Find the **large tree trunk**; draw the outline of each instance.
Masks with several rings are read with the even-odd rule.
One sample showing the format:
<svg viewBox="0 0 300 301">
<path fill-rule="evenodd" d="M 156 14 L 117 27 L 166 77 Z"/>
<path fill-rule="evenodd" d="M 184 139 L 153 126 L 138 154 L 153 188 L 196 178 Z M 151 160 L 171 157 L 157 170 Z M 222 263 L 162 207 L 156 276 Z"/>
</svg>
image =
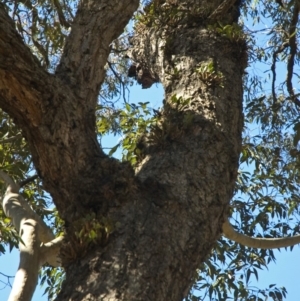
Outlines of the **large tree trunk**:
<svg viewBox="0 0 300 301">
<path fill-rule="evenodd" d="M 221 229 L 233 191 L 241 142 L 242 118 L 242 77 L 245 64 L 245 48 L 242 39 L 236 40 L 216 34 L 216 30 L 209 30 L 208 17 L 219 7 L 220 1 L 177 1 L 172 1 L 162 9 L 159 4 L 154 4 L 155 17 L 162 20 L 137 25 L 137 34 L 132 39 L 133 49 L 130 55 L 135 62 L 138 80 L 146 86 L 159 79 L 165 88 L 164 108 L 152 133 L 146 137 L 145 156 L 135 171 L 128 165 L 107 157 L 97 144 L 94 132 L 95 124 L 94 112 L 99 88 L 104 76 L 104 66 L 109 50 L 109 44 L 118 34 L 136 8 L 138 1 L 82 1 L 56 75 L 49 75 L 40 68 L 13 29 L 13 25 L 2 12 L 1 18 L 9 25 L 0 32 L 1 41 L 15 41 L 11 49 L 1 47 L 1 56 L 11 57 L 11 61 L 0 62 L 0 105 L 11 114 L 22 129 L 31 149 L 35 165 L 66 224 L 66 229 L 69 239 L 75 243 L 74 231 L 78 229 L 78 221 L 84 222 L 86 214 L 93 212 L 98 219 L 108 221 L 112 229 L 110 235 L 97 246 L 84 253 L 73 256 L 72 249 L 79 253 L 77 245 L 68 245 L 64 250 L 67 278 L 57 300 L 153 300 L 182 300 L 192 283 L 195 271 L 208 255 L 221 233 Z M 178 8 L 188 10 L 178 18 L 166 21 L 163 16 L 165 10 Z M 232 7 L 220 17 L 226 25 L 236 21 L 236 7 Z M 92 40 L 93 34 L 102 27 L 96 42 Z M 213 66 L 213 70 L 203 71 L 207 65 Z M 87 45 L 88 51 L 78 45 Z M 9 54 L 13 49 L 17 49 L 13 55 Z M 15 64 L 15 70 L 8 69 Z M 96 62 L 91 59 L 98 55 Z"/>
</svg>

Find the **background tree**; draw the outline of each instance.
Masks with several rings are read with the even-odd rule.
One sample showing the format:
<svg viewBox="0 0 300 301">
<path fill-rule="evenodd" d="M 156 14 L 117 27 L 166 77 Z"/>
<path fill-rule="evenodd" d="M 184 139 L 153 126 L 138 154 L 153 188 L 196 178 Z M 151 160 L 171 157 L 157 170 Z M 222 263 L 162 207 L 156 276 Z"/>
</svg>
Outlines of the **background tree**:
<svg viewBox="0 0 300 301">
<path fill-rule="evenodd" d="M 298 149 L 299 132 L 297 91 L 293 87 L 296 74 L 299 6 L 296 0 L 282 5 L 269 1 L 262 6 L 249 3 L 187 0 L 183 1 L 155 1 L 144 4 L 144 9 L 135 16 L 134 32 L 130 36 L 128 46 L 125 33 L 117 39 L 137 8 L 139 1 L 82 1 L 78 4 L 72 1 L 2 1 L 0 8 L 1 29 L 0 36 L 0 105 L 9 115 L 2 113 L 2 169 L 19 183 L 35 169 L 40 179 L 23 187 L 22 194 L 41 217 L 48 220 L 57 235 L 64 230 L 65 240 L 60 253 L 67 278 L 56 300 L 105 300 L 111 298 L 118 300 L 183 300 L 193 282 L 204 291 L 201 298 L 188 294 L 187 299 L 217 298 L 224 301 L 231 294 L 240 299 L 251 300 L 262 298 L 267 294 L 275 300 L 285 295 L 285 291 L 274 288 L 253 292 L 246 286 L 252 273 L 257 277 L 257 269 L 274 259 L 272 251 L 246 248 L 220 238 L 222 230 L 230 237 L 231 229 L 226 222 L 229 215 L 235 218 L 237 228 L 254 237 L 256 228 L 262 231 L 259 235 L 274 237 L 295 234 L 298 208 Z M 123 93 L 129 78 L 124 77 L 124 69 L 146 89 L 158 81 L 163 84 L 165 92 L 162 108 L 151 115 L 146 103 L 133 104 L 127 101 L 122 108 L 111 101 L 120 87 Z M 257 44 L 254 34 L 238 21 L 240 8 L 258 22 L 271 17 L 268 47 Z M 109 131 L 123 134 L 123 163 L 106 155 L 99 139 Z M 250 63 L 269 60 L 271 91 L 262 93 L 261 79 L 252 72 L 244 74 L 248 59 Z M 18 234 L 11 229 L 10 221 L 3 218 L 0 228 L 4 242 L 14 246 L 18 244 Z M 253 137 L 246 128 L 242 144 L 243 116 L 242 112 L 243 86 L 244 90 L 246 124 L 256 121 L 262 130 Z M 287 77 L 281 85 L 277 84 L 276 72 L 279 60 L 287 65 Z M 45 191 L 50 193 L 58 212 L 45 210 L 52 202 L 47 201 Z M 238 170 L 238 162 L 252 164 L 254 172 Z M 54 279 L 56 271 L 49 267 L 44 273 Z M 56 293 L 56 282 L 50 282 L 50 296 Z M 203 273 L 195 273 L 202 263 Z M 294 126 L 295 136 L 288 127 Z M 118 148 L 116 144 L 110 155 Z M 16 184 L 10 180 L 10 187 Z"/>
</svg>

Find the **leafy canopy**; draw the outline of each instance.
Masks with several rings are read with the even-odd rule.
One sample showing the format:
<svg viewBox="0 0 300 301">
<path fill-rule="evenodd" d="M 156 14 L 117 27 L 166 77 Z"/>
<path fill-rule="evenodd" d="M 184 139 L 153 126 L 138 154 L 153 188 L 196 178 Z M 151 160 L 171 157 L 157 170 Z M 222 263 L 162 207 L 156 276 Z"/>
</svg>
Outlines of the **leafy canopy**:
<svg viewBox="0 0 300 301">
<path fill-rule="evenodd" d="M 244 115 L 245 123 L 239 172 L 234 196 L 231 202 L 231 222 L 239 231 L 251 236 L 264 237 L 280 237 L 299 233 L 298 221 L 299 215 L 299 202 L 300 130 L 299 111 L 300 107 L 299 92 L 296 87 L 299 80 L 299 54 L 297 47 L 299 39 L 298 24 L 299 5 L 297 0 L 290 0 L 286 2 L 267 0 L 263 2 L 246 0 L 242 5 L 242 14 L 238 28 L 247 37 L 249 64 L 244 77 Z M 99 142 L 109 155 L 118 154 L 119 160 L 128 161 L 135 167 L 143 155 L 142 151 L 143 135 L 159 126 L 159 112 L 150 107 L 154 104 L 143 102 L 131 103 L 128 90 L 133 83 L 127 75 L 130 63 L 126 57 L 132 26 L 132 22 L 121 36 L 113 43 L 111 53 L 107 62 L 107 75 L 99 94 L 99 103 L 96 111 Z M 274 300 L 282 300 L 286 295 L 286 289 L 271 285 L 267 288 L 252 288 L 249 283 L 254 276 L 257 280 L 259 276 L 258 270 L 265 267 L 275 259 L 273 251 L 246 248 L 221 237 L 210 257 L 195 274 L 195 283 L 185 300 L 226 300 L 230 298 L 241 300 L 264 300 L 267 296 Z M 77 8 L 77 0 L 4 0 L 7 9 L 24 41 L 40 61 L 41 65 L 50 72 L 54 71 L 59 60 Z M 17 181 L 23 181 L 36 173 L 25 141 L 9 116 L 0 110 L 0 168 L 8 173 Z M 41 181 L 37 179 L 24 186 L 22 193 L 36 212 L 51 225 L 56 233 L 61 232 L 62 222 L 53 208 L 50 196 L 44 191 Z M 0 252 L 4 254 L 7 248 L 18 248 L 18 235 L 0 207 Z M 55 297 L 63 277 L 63 270 L 46 267 L 41 271 L 41 283 L 47 283 L 45 291 L 51 300 Z M 234 28 L 218 24 L 217 30 L 219 34 L 233 38 L 238 32 Z M 105 148 L 106 137 L 112 135 L 119 137 L 119 142 L 112 147 Z M 146 11 L 137 14 L 133 21 L 147 20 Z M 210 66 L 202 66 L 202 74 Z M 2 193 L 5 186 L 1 183 Z"/>
</svg>

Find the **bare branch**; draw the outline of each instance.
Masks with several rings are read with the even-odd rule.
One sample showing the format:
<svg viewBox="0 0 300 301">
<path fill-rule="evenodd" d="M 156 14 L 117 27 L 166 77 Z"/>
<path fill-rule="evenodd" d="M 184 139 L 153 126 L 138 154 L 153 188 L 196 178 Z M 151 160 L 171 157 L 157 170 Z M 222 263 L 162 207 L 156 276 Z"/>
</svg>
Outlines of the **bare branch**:
<svg viewBox="0 0 300 301">
<path fill-rule="evenodd" d="M 66 20 L 64 15 L 63 12 L 62 8 L 59 1 L 57 0 L 53 0 L 53 3 L 56 8 L 59 19 L 61 25 L 67 28 L 71 27 L 70 26 L 70 23 Z"/>
<path fill-rule="evenodd" d="M 27 219 L 23 218 L 21 224 L 22 233 L 21 237 L 24 244 L 22 243 L 19 244 L 20 254 L 20 262 L 18 270 L 16 274 L 11 292 L 8 301 L 30 301 L 36 287 L 38 278 L 38 273 L 40 266 L 39 257 L 39 248 L 40 242 L 38 238 L 38 224 L 35 220 L 31 219 Z"/>
<path fill-rule="evenodd" d="M 40 252 L 41 255 L 40 262 L 41 265 L 47 263 L 52 266 L 55 267 L 61 266 L 61 262 L 59 256 L 61 246 L 64 240 L 64 236 L 60 236 L 47 243 L 41 245 Z"/>
<path fill-rule="evenodd" d="M 35 213 L 28 204 L 19 193 L 19 187 L 7 174 L 0 170 L 0 176 L 8 185 L 5 195 L 3 199 L 2 204 L 4 212 L 8 217 L 12 218 L 13 224 L 16 228 L 18 232 L 20 231 L 22 222 L 25 219 L 33 219 L 38 223 L 39 227 L 39 231 L 38 233 L 40 241 L 45 243 L 50 241 L 55 238 L 51 230 L 45 223 L 40 216 Z"/>
<path fill-rule="evenodd" d="M 9 298 L 9 301 L 30 301 L 36 286 L 38 278 L 38 273 L 40 266 L 46 262 L 56 267 L 60 265 L 59 256 L 59 252 L 63 237 L 54 238 L 54 236 L 50 229 L 44 222 L 29 206 L 18 192 L 19 187 L 7 174 L 0 170 L 0 176 L 8 185 L 2 204 L 3 208 L 5 214 L 12 219 L 13 224 L 18 231 L 22 241 L 19 243 L 20 255 L 20 262 Z M 37 176 L 33 176 L 22 182 L 30 181 Z"/>
<path fill-rule="evenodd" d="M 229 239 L 248 247 L 266 249 L 273 249 L 292 246 L 300 243 L 300 235 L 292 236 L 293 237 L 275 238 L 253 238 L 243 234 L 239 233 L 236 231 L 234 229 L 229 222 L 230 221 L 225 221 L 222 227 L 224 236 Z"/>
<path fill-rule="evenodd" d="M 6 287 L 7 286 L 11 288 L 12 286 L 10 280 L 11 279 L 15 277 L 16 276 L 10 276 L 5 274 L 1 272 L 0 271 L 0 275 L 6 278 L 7 278 L 7 282 L 5 282 L 1 280 L 0 283 L 1 283 L 5 286 L 0 289 L 0 290 Z"/>
<path fill-rule="evenodd" d="M 273 59 L 271 67 L 272 75 L 273 73 L 272 86 L 272 90 L 273 102 L 274 104 L 277 103 L 277 98 L 275 89 L 276 77 L 276 62 L 278 54 L 279 54 L 284 51 L 284 49 L 288 47 L 289 45 L 288 43 L 284 43 L 279 47 L 278 47 L 276 51 L 274 51 L 273 55 Z"/>
<path fill-rule="evenodd" d="M 1 140 L 0 141 L 1 144 L 10 143 L 22 137 L 22 136 L 21 134 L 17 134 L 17 135 Z"/>
<path fill-rule="evenodd" d="M 30 301 L 36 286 L 38 278 L 38 273 L 40 266 L 46 262 L 57 267 L 60 263 L 58 259 L 60 245 L 63 238 L 54 239 L 54 236 L 49 227 L 44 222 L 30 207 L 18 192 L 19 187 L 7 174 L 0 170 L 0 176 L 8 185 L 2 204 L 3 208 L 5 214 L 12 219 L 13 224 L 18 231 L 22 241 L 19 243 L 20 255 L 20 262 L 9 298 L 9 301 Z M 22 182 L 27 182 L 37 176 L 34 176 Z M 42 241 L 46 244 L 41 246 Z"/>
<path fill-rule="evenodd" d="M 294 4 L 293 12 L 293 16 L 291 22 L 289 32 L 289 36 L 290 54 L 288 58 L 287 71 L 288 71 L 287 76 L 287 89 L 290 95 L 291 99 L 295 104 L 296 105 L 300 107 L 300 101 L 295 95 L 292 82 L 293 73 L 295 57 L 297 54 L 297 47 L 296 34 L 298 19 L 298 17 L 300 9 L 299 5 L 299 1 L 295 1 Z"/>
<path fill-rule="evenodd" d="M 125 93 L 126 86 L 120 75 L 119 75 L 113 67 L 113 64 L 109 61 L 107 62 L 110 69 L 113 73 L 119 82 L 122 88 L 122 92 L 124 103 L 127 103 L 126 96 L 125 97 L 126 91 Z"/>
<path fill-rule="evenodd" d="M 28 177 L 28 178 L 24 180 L 19 183 L 19 186 L 22 187 L 38 178 L 38 175 L 33 175 L 35 176 Z"/>
</svg>

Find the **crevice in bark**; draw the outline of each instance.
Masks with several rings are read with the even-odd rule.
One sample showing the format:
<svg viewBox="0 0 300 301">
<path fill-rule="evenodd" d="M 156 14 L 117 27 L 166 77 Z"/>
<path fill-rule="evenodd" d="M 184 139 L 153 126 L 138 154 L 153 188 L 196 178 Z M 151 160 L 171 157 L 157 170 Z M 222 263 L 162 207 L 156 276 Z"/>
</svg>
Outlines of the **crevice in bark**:
<svg viewBox="0 0 300 301">
<path fill-rule="evenodd" d="M 63 56 L 56 75 L 49 74 L 42 68 L 26 46 L 14 28 L 14 24 L 5 11 L 4 6 L 0 4 L 0 15 L 1 23 L 6 25 L 0 28 L 1 57 L 0 66 L 0 99 L 1 107 L 13 117 L 16 123 L 22 130 L 31 150 L 34 163 L 39 175 L 43 179 L 44 187 L 50 192 L 57 207 L 63 218 L 71 222 L 74 214 L 84 213 L 90 205 L 96 202 L 109 202 L 104 190 L 120 190 L 122 178 L 127 178 L 132 171 L 115 160 L 108 158 L 100 148 L 96 139 L 95 128 L 95 107 L 100 85 L 105 73 L 104 68 L 109 52 L 109 45 L 121 32 L 138 5 L 138 1 L 81 1 L 79 10 L 72 26 L 72 31 L 67 40 Z M 97 179 L 100 184 L 95 189 L 94 182 L 90 179 Z M 92 23 L 90 15 L 94 16 Z M 83 45 L 80 39 L 85 39 Z"/>
<path fill-rule="evenodd" d="M 163 27 L 142 27 L 132 39 L 133 48 L 129 56 L 136 65 L 128 71 L 133 76 L 137 76 L 136 64 L 141 64 L 153 78 L 161 81 L 165 89 L 165 100 L 160 119 L 149 136 L 144 158 L 135 171 L 137 182 L 137 190 L 129 196 L 131 200 L 123 203 L 118 207 L 109 207 L 107 217 L 116 222 L 116 228 L 109 238 L 108 243 L 96 251 L 89 253 L 84 259 L 80 260 L 79 267 L 72 264 L 68 267 L 68 279 L 58 300 L 63 300 L 71 295 L 71 300 L 81 299 L 102 300 L 182 300 L 191 284 L 194 272 L 200 263 L 204 261 L 222 231 L 221 228 L 234 187 L 241 143 L 242 117 L 242 77 L 245 65 L 245 43 L 231 41 L 208 29 L 204 22 L 192 23 L 172 29 L 167 25 Z M 222 74 L 224 81 L 220 84 L 203 81 L 197 70 L 203 63 L 213 62 L 216 74 Z M 77 283 L 76 290 L 70 291 L 69 287 L 70 283 Z M 74 273 L 74 269 L 82 272 L 78 280 Z M 197 1 L 183 1 L 186 6 Z M 86 285 L 84 290 L 80 285 L 83 281 Z M 95 287 L 95 278 L 100 280 Z M 148 86 L 151 81 L 147 81 L 144 87 Z M 215 2 L 215 10 L 220 3 Z M 231 14 L 226 20 L 232 20 Z M 150 278 L 152 286 L 148 285 Z"/>
<path fill-rule="evenodd" d="M 15 60 L 7 49 L 7 63 L 0 62 L 0 102 L 22 128 L 30 146 L 35 164 L 66 223 L 67 235 L 74 235 L 73 223 L 92 210 L 98 218 L 104 217 L 114 225 L 113 229 L 105 243 L 96 246 L 81 258 L 74 259 L 66 266 L 67 276 L 63 289 L 57 300 L 122 300 L 126 301 L 181 300 L 191 284 L 194 271 L 203 262 L 221 233 L 221 228 L 233 190 L 241 144 L 242 116 L 242 76 L 244 68 L 244 44 L 229 40 L 208 29 L 206 18 L 219 7 L 221 1 L 157 1 L 169 5 L 178 12 L 178 8 L 186 9 L 183 14 L 158 26 L 141 26 L 132 40 L 133 46 L 130 56 L 135 63 L 143 66 L 143 74 L 147 74 L 144 88 L 159 78 L 165 89 L 165 104 L 156 129 L 159 134 L 152 133 L 152 144 L 134 174 L 132 168 L 106 156 L 97 144 L 94 131 L 95 121 L 93 114 L 99 87 L 104 75 L 103 70 L 107 57 L 111 40 L 120 32 L 122 25 L 129 17 L 129 10 L 118 26 L 118 14 L 107 20 L 103 12 L 121 13 L 127 6 L 133 11 L 132 1 L 82 1 L 82 9 L 78 13 L 60 65 L 55 76 L 46 74 L 35 64 L 31 65 L 21 58 L 23 51 L 32 59 L 20 43 L 18 62 L 24 67 L 10 70 Z M 93 41 L 86 26 L 90 20 L 88 10 L 89 4 L 99 23 L 94 23 L 92 30 L 102 30 L 98 41 Z M 214 72 L 205 77 L 200 66 L 213 63 Z M 231 12 L 227 10 L 222 20 L 230 24 L 234 21 Z M 12 37 L 0 27 L 0 37 L 7 43 Z M 23 88 L 15 90 L 2 90 L 11 82 Z M 109 20 L 115 26 L 110 30 L 105 23 Z M 158 9 L 156 13 L 164 20 L 163 11 Z M 24 76 L 19 74 L 23 69 L 30 71 Z M 13 33 L 13 24 L 8 28 Z M 34 85 L 28 85 L 29 78 Z M 27 109 L 27 104 L 34 104 Z"/>
</svg>

